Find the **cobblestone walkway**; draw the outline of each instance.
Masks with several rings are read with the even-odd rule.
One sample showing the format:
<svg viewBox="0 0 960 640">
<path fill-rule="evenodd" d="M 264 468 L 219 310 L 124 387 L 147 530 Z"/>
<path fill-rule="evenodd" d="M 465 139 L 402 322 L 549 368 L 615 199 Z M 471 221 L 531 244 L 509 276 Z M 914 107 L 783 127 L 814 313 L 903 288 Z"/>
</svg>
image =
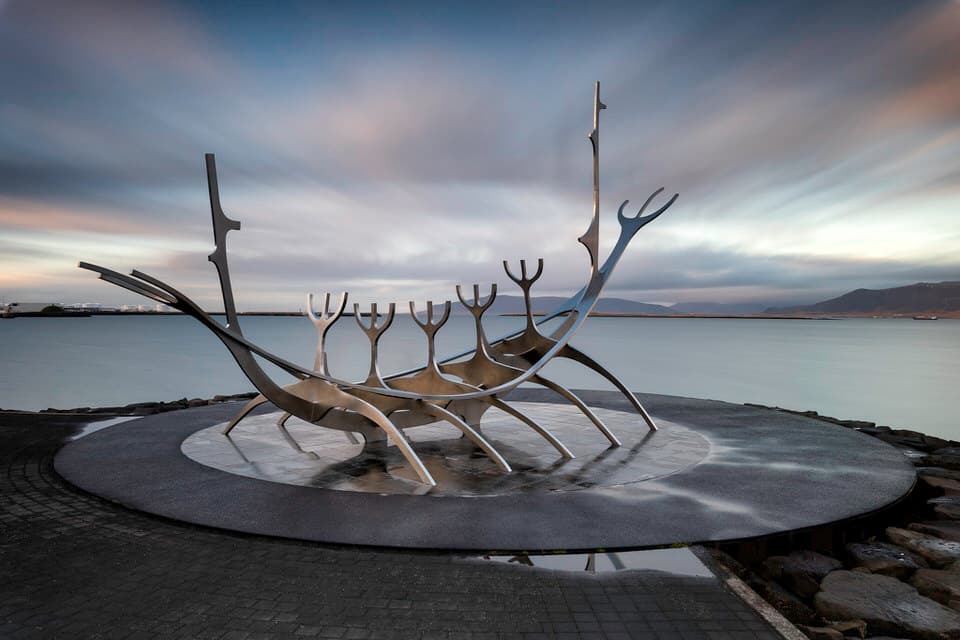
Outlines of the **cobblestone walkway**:
<svg viewBox="0 0 960 640">
<path fill-rule="evenodd" d="M 748 606 L 712 580 L 633 571 L 594 575 L 518 567 L 460 556 L 331 547 L 231 534 L 184 525 L 132 512 L 66 486 L 52 470 L 52 454 L 87 420 L 68 416 L 0 414 L 0 639 L 39 638 L 229 638 L 253 640 L 259 638 L 651 638 L 685 640 L 742 640 L 779 638 Z"/>
</svg>

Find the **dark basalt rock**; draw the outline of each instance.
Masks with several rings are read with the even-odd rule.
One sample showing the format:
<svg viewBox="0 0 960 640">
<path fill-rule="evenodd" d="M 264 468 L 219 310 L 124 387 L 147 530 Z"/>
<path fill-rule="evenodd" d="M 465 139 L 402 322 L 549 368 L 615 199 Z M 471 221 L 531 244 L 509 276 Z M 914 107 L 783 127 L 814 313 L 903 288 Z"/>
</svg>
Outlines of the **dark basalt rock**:
<svg viewBox="0 0 960 640">
<path fill-rule="evenodd" d="M 225 402 L 248 400 L 256 396 L 255 392 L 238 394 L 228 395 L 217 395 L 211 400 L 196 398 L 189 400 L 185 398 L 167 402 L 144 402 L 134 403 L 122 406 L 98 407 L 94 408 L 88 407 L 82 407 L 67 409 L 46 408 L 38 413 L 62 413 L 112 415 L 126 415 L 143 416 L 194 407 L 218 404 Z"/>
<path fill-rule="evenodd" d="M 867 435 L 876 436 L 882 433 L 889 433 L 892 429 L 886 426 L 866 426 L 864 427 L 859 427 L 857 430 Z"/>
<path fill-rule="evenodd" d="M 844 636 L 840 631 L 829 627 L 815 627 L 800 625 L 797 627 L 811 640 L 843 640 Z"/>
<path fill-rule="evenodd" d="M 833 622 L 829 623 L 828 627 L 840 632 L 846 637 L 857 637 L 862 638 L 866 637 L 867 627 L 866 622 L 862 620 L 845 620 L 847 621 Z"/>
<path fill-rule="evenodd" d="M 949 447 L 936 450 L 924 458 L 924 463 L 931 466 L 942 467 L 955 470 L 960 470 L 960 447 Z"/>
<path fill-rule="evenodd" d="M 948 447 L 951 443 L 949 441 L 910 430 L 894 429 L 893 430 L 870 434 L 884 441 L 896 446 L 903 446 L 930 453 L 938 449 Z"/>
<path fill-rule="evenodd" d="M 921 477 L 934 477 L 945 478 L 953 480 L 960 481 L 960 471 L 939 467 L 923 466 L 917 468 L 917 474 Z"/>
<path fill-rule="evenodd" d="M 922 595 L 950 607 L 955 610 L 960 609 L 960 573 L 946 570 L 923 569 L 916 572 L 910 582 L 918 591 Z"/>
<path fill-rule="evenodd" d="M 828 574 L 842 567 L 842 563 L 836 559 L 811 551 L 803 550 L 793 552 L 786 556 L 772 556 L 766 559 L 764 565 L 770 577 L 776 580 L 799 596 L 806 598 L 811 596 L 819 590 L 819 583 Z"/>
<path fill-rule="evenodd" d="M 893 543 L 921 556 L 929 562 L 933 567 L 940 568 L 960 559 L 960 543 L 956 542 L 943 540 L 939 538 L 915 531 L 894 527 L 886 528 L 886 537 Z"/>
<path fill-rule="evenodd" d="M 960 542 L 960 522 L 948 520 L 942 520 L 938 521 L 920 522 L 908 524 L 908 529 L 939 538 L 956 542 Z"/>
<path fill-rule="evenodd" d="M 952 520 L 960 520 L 960 496 L 952 495 L 930 499 L 927 503 L 933 507 L 937 517 Z"/>
<path fill-rule="evenodd" d="M 929 567 L 928 563 L 921 557 L 912 553 L 901 547 L 887 543 L 880 542 L 876 543 L 854 543 L 846 545 L 846 550 L 853 564 L 863 567 L 874 573 L 901 579 L 906 579 L 918 569 Z"/>
<path fill-rule="evenodd" d="M 933 489 L 941 491 L 950 494 L 960 494 L 960 480 L 953 479 L 940 476 L 927 474 L 927 475 L 918 476 L 918 480 L 923 484 Z"/>
<path fill-rule="evenodd" d="M 747 584 L 761 597 L 774 607 L 793 624 L 817 627 L 824 625 L 824 621 L 817 613 L 801 600 L 774 581 L 763 579 L 753 574 L 748 577 Z"/>
<path fill-rule="evenodd" d="M 834 571 L 822 581 L 822 590 L 813 598 L 817 612 L 825 618 L 834 620 L 859 619 L 864 620 L 870 633 L 888 634 L 918 640 L 940 640 L 960 637 L 960 615 L 948 608 L 919 594 L 915 588 L 888 576 L 865 574 L 847 571 Z"/>
</svg>

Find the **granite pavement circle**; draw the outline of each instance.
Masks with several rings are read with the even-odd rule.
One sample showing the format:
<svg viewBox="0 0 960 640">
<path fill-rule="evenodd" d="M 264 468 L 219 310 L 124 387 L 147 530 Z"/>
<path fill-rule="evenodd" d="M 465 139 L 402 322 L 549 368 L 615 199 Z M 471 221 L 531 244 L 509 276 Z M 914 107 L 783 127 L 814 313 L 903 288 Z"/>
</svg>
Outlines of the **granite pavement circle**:
<svg viewBox="0 0 960 640">
<path fill-rule="evenodd" d="M 184 456 L 180 446 L 189 435 L 229 419 L 238 407 L 224 404 L 156 415 L 91 434 L 61 449 L 54 464 L 59 473 L 78 487 L 128 507 L 179 520 L 237 531 L 321 542 L 424 549 L 527 551 L 628 549 L 745 539 L 826 524 L 872 512 L 902 499 L 917 479 L 914 468 L 898 450 L 864 434 L 812 419 L 751 406 L 671 396 L 640 395 L 653 416 L 696 432 L 709 442 L 709 453 L 699 462 L 667 475 L 628 485 L 586 487 L 576 491 L 525 491 L 480 497 L 388 495 L 290 485 L 244 477 L 205 466 Z M 585 391 L 577 392 L 591 407 L 628 412 L 627 402 L 615 392 Z M 510 399 L 519 402 L 549 402 L 556 398 L 547 392 L 519 389 Z"/>
<path fill-rule="evenodd" d="M 91 418 L 66 415 L 0 414 L 0 639 L 203 639 L 400 638 L 404 639 L 589 638 L 671 640 L 773 640 L 777 636 L 763 620 L 714 579 L 679 577 L 658 572 L 630 571 L 596 575 L 529 569 L 460 555 L 341 547 L 231 533 L 181 523 L 132 511 L 73 488 L 58 476 L 51 465 L 55 452 Z"/>
</svg>

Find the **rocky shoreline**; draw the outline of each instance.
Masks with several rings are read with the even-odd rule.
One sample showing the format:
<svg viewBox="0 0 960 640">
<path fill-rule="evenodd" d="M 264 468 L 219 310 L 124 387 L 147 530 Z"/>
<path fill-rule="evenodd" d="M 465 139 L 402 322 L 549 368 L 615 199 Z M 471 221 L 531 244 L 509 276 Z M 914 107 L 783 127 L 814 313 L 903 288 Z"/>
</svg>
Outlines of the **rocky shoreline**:
<svg viewBox="0 0 960 640">
<path fill-rule="evenodd" d="M 809 417 L 856 430 L 897 447 L 916 465 L 918 482 L 902 509 L 892 511 L 877 533 L 842 545 L 826 543 L 752 559 L 745 563 L 718 549 L 709 550 L 712 555 L 812 640 L 842 640 L 846 638 L 907 638 L 917 640 L 960 638 L 960 443 L 909 430 L 892 428 L 858 420 L 842 420 L 809 411 L 795 411 L 753 404 L 749 405 Z"/>
<path fill-rule="evenodd" d="M 134 403 L 121 406 L 95 407 L 81 407 L 66 409 L 49 408 L 36 412 L 0 409 L 0 412 L 11 413 L 31 413 L 112 416 L 144 416 L 189 408 L 251 399 L 257 395 L 254 391 L 240 394 L 224 395 L 216 395 L 208 399 L 195 398 L 191 399 L 184 398 L 172 401 Z"/>
</svg>

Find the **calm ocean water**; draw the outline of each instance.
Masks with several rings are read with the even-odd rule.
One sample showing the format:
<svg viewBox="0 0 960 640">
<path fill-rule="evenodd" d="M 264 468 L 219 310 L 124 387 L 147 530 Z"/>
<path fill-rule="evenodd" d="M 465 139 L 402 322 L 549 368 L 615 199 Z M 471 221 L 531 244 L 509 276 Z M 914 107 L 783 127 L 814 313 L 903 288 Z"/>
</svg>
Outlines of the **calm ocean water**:
<svg viewBox="0 0 960 640">
<path fill-rule="evenodd" d="M 633 389 L 648 392 L 777 405 L 798 410 L 812 409 L 841 418 L 855 418 L 960 439 L 960 422 L 952 402 L 960 389 L 960 320 L 923 321 L 878 319 L 820 320 L 755 320 L 612 318 L 590 318 L 572 343 L 608 366 Z M 73 319 L 31 318 L 0 321 L 0 408 L 30 410 L 125 404 L 133 402 L 201 397 L 252 390 L 220 342 L 190 318 L 174 316 L 135 316 Z M 312 324 L 303 317 L 245 317 L 240 320 L 246 335 L 272 352 L 311 367 L 316 336 Z M 368 342 L 350 318 L 344 318 L 330 331 L 328 353 L 333 374 L 357 380 L 366 376 Z M 422 363 L 425 353 L 422 332 L 400 315 L 381 344 L 381 368 L 385 373 Z M 609 388 L 605 380 L 572 363 L 556 362 L 548 366 L 549 377 L 575 388 Z M 441 354 L 473 345 L 472 319 L 455 315 L 437 336 Z M 486 323 L 490 337 L 520 325 L 520 318 L 491 317 Z"/>
</svg>

